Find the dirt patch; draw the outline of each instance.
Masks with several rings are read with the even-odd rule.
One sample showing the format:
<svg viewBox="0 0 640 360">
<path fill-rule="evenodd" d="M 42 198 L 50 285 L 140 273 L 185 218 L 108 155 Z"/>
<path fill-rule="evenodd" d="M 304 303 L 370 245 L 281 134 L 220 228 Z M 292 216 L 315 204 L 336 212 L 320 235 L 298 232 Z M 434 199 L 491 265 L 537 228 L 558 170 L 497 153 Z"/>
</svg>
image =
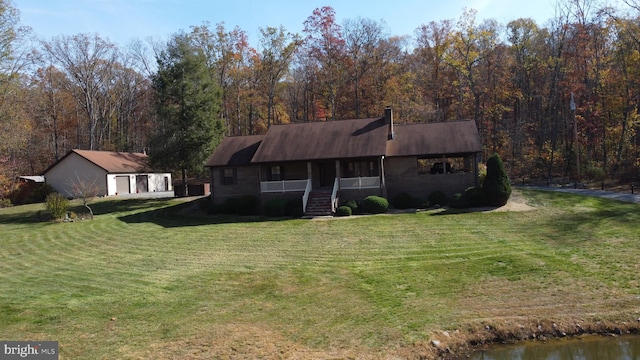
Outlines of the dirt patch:
<svg viewBox="0 0 640 360">
<path fill-rule="evenodd" d="M 488 211 L 501 212 L 509 212 L 507 211 L 519 212 L 535 210 L 535 208 L 527 204 L 524 198 L 518 190 L 514 190 L 511 195 L 508 201 L 504 206 L 496 208 L 488 209 Z"/>
<path fill-rule="evenodd" d="M 433 359 L 458 359 L 466 357 L 475 351 L 487 349 L 489 345 L 497 343 L 504 344 L 526 341 L 544 341 L 556 338 L 573 337 L 588 335 L 597 335 L 616 336 L 626 334 L 638 334 L 640 330 L 638 322 L 631 318 L 625 320 L 609 321 L 594 316 L 590 318 L 566 316 L 561 318 L 536 320 L 532 318 L 514 318 L 494 319 L 490 321 L 484 320 L 466 324 L 463 330 L 433 332 L 431 342 L 426 345 L 436 349 L 436 355 L 431 354 L 424 357 L 416 356 L 412 358 Z M 416 349 L 416 354 L 420 354 L 420 350 Z"/>
<path fill-rule="evenodd" d="M 143 352 L 135 354 L 133 358 L 182 359 L 262 359 L 266 360 L 277 359 L 302 360 L 339 359 L 387 360 L 392 359 L 420 359 L 425 360 L 465 358 L 474 351 L 484 349 L 491 343 L 510 343 L 527 340 L 543 341 L 554 338 L 591 334 L 616 335 L 635 333 L 639 331 L 638 321 L 626 321 L 614 322 L 602 320 L 595 317 L 591 319 L 568 316 L 551 320 L 536 320 L 532 318 L 518 317 L 485 319 L 469 322 L 459 329 L 453 330 L 431 332 L 428 341 L 417 342 L 409 344 L 392 344 L 387 348 L 372 348 L 357 344 L 346 344 L 342 347 L 334 348 L 314 348 L 295 342 L 279 333 L 259 324 L 240 324 L 218 325 L 200 329 L 198 334 L 181 340 L 169 342 L 163 341 L 151 345 Z"/>
<path fill-rule="evenodd" d="M 170 342 L 160 342 L 153 345 L 143 354 L 139 354 L 140 358 L 175 359 L 262 359 L 266 360 L 275 359 L 304 360 L 312 359 L 394 359 L 378 351 L 355 346 L 332 349 L 315 349 L 305 345 L 294 342 L 279 333 L 259 324 L 229 324 L 227 325 L 215 325 L 208 328 L 200 329 L 198 334 L 182 340 Z"/>
</svg>

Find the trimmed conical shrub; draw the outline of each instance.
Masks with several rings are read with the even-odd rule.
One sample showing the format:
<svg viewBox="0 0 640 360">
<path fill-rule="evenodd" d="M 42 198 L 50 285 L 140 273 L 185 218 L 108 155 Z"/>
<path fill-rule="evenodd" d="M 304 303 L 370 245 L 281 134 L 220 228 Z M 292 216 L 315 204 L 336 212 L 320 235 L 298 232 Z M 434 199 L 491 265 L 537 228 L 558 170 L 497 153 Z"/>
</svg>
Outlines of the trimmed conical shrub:
<svg viewBox="0 0 640 360">
<path fill-rule="evenodd" d="M 502 206 L 506 204 L 511 194 L 511 188 L 509 179 L 504 167 L 504 165 L 499 155 L 495 154 L 488 158 L 487 163 L 487 173 L 483 185 L 483 191 L 485 196 L 485 200 L 488 205 L 495 206 Z"/>
</svg>

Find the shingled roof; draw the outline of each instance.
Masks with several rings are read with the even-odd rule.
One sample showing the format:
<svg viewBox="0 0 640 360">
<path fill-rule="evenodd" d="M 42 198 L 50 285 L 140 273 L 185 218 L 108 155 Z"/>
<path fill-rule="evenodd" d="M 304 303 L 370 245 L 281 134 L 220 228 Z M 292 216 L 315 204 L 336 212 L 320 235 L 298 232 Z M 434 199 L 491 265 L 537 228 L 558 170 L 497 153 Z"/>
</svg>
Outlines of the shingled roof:
<svg viewBox="0 0 640 360">
<path fill-rule="evenodd" d="M 466 120 L 464 121 L 456 121 L 432 123 L 402 124 L 396 124 L 394 127 L 395 136 L 393 140 L 388 141 L 386 145 L 386 154 L 388 157 L 397 156 L 428 156 L 479 152 L 483 149 L 481 143 L 474 120 Z"/>
<path fill-rule="evenodd" d="M 206 164 L 207 167 L 221 166 L 237 166 L 248 165 L 253 157 L 262 141 L 265 137 L 265 135 L 252 135 L 248 136 L 227 137 L 223 139 L 209 159 Z"/>
<path fill-rule="evenodd" d="M 374 118 L 372 119 L 361 119 L 303 123 L 272 126 L 262 142 L 252 160 L 253 163 L 279 162 L 309 160 L 351 158 L 379 156 L 384 155 L 386 151 L 387 127 L 384 118 Z"/>
<path fill-rule="evenodd" d="M 84 158 L 109 173 L 127 173 L 150 172 L 150 168 L 148 164 L 148 158 L 146 154 L 140 153 L 127 153 L 121 152 L 99 151 L 73 149 L 70 151 L 62 158 L 48 168 L 44 173 L 72 154 L 76 154 Z"/>
<path fill-rule="evenodd" d="M 383 156 L 433 156 L 474 153 L 482 150 L 480 139 L 474 121 L 456 121 L 436 123 L 396 124 L 391 127 L 389 117 L 276 125 L 270 128 L 266 135 L 228 137 L 224 139 L 206 163 L 207 167 L 226 166 L 239 166 L 260 163 L 378 157 Z M 392 130 L 394 137 L 390 136 Z"/>
</svg>

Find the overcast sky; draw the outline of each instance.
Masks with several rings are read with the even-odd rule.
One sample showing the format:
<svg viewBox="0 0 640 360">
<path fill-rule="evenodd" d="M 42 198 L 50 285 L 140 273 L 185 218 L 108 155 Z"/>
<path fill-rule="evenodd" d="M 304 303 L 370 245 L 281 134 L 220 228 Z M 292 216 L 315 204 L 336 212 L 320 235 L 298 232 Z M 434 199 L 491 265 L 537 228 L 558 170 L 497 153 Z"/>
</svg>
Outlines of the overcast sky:
<svg viewBox="0 0 640 360">
<path fill-rule="evenodd" d="M 389 35 L 413 35 L 416 28 L 429 22 L 449 19 L 458 20 L 465 8 L 478 10 L 478 20 L 493 18 L 502 24 L 521 17 L 532 18 L 541 26 L 556 15 L 556 0 L 337 0 L 143 0 L 13 0 L 13 4 L 20 12 L 22 25 L 30 26 L 39 37 L 46 39 L 59 35 L 74 35 L 80 33 L 96 33 L 121 46 L 128 44 L 131 40 L 152 37 L 166 38 L 179 30 L 189 31 L 191 26 L 208 21 L 212 26 L 223 21 L 228 31 L 238 26 L 248 34 L 250 43 L 255 46 L 258 41 L 260 28 L 284 26 L 287 31 L 301 34 L 304 21 L 311 15 L 314 9 L 324 6 L 333 6 L 339 25 L 346 19 L 366 18 L 378 21 L 384 20 Z"/>
</svg>

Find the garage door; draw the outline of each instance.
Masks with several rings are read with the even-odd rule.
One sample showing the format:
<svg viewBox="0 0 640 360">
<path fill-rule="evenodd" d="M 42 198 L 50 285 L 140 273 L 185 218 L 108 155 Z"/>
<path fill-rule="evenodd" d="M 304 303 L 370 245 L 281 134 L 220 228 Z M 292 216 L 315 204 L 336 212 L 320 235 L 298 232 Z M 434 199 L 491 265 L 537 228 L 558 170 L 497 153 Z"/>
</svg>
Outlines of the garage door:
<svg viewBox="0 0 640 360">
<path fill-rule="evenodd" d="M 130 193 L 130 180 L 129 176 L 116 176 L 116 188 L 117 194 L 126 194 Z"/>
</svg>

